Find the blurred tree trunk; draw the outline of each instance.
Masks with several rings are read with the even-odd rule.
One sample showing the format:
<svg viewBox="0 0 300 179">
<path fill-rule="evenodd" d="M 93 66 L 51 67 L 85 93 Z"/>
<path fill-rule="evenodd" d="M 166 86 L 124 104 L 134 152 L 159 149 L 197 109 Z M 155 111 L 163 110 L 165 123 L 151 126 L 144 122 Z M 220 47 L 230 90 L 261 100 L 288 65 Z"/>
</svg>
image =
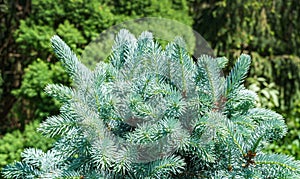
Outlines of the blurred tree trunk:
<svg viewBox="0 0 300 179">
<path fill-rule="evenodd" d="M 22 63 L 25 59 L 18 52 L 18 47 L 13 36 L 16 29 L 18 28 L 20 20 L 25 18 L 30 12 L 31 4 L 31 0 L 0 0 L 0 56 L 1 62 L 0 60 L 1 75 L 4 82 L 2 86 L 3 90 L 2 98 L 1 96 L 0 101 L 0 133 L 4 133 L 7 129 L 7 127 L 13 127 L 19 122 L 12 118 L 14 117 L 9 117 L 8 115 L 13 106 L 17 99 L 11 94 L 12 90 L 20 87 L 23 72 Z"/>
</svg>

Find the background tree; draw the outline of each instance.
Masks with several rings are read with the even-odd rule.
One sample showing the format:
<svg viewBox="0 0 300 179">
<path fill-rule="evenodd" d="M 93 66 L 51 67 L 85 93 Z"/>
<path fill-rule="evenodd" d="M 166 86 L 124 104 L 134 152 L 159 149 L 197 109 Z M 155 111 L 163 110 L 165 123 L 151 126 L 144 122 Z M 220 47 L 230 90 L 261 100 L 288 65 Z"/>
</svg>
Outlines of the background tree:
<svg viewBox="0 0 300 179">
<path fill-rule="evenodd" d="M 21 56 L 18 52 L 18 45 L 16 44 L 16 40 L 14 36 L 14 33 L 18 27 L 20 20 L 25 18 L 30 12 L 30 1 L 11 1 L 5 0 L 0 2 L 0 39 L 0 61 L 1 75 L 4 82 L 2 86 L 3 94 L 0 103 L 0 119 L 1 123 L 0 132 L 4 133 L 9 126 L 14 126 L 12 120 L 8 117 L 11 110 L 17 99 L 11 94 L 11 90 L 19 87 L 21 82 L 22 68 L 21 64 L 23 60 L 26 60 L 27 56 Z"/>
<path fill-rule="evenodd" d="M 2 89 L 3 80 L 0 74 L 0 98 L 1 100 L 3 90 Z"/>
</svg>

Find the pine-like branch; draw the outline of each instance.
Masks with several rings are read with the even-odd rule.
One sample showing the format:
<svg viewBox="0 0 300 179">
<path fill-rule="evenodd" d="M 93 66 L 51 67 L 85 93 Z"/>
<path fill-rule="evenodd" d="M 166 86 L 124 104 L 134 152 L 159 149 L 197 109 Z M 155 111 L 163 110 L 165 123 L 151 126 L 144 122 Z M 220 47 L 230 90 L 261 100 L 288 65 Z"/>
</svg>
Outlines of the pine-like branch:
<svg viewBox="0 0 300 179">
<path fill-rule="evenodd" d="M 244 80 L 245 79 L 249 69 L 251 61 L 251 59 L 249 55 L 242 54 L 239 58 L 234 67 L 231 71 L 229 75 L 226 79 L 226 96 L 234 95 L 233 94 L 234 92 L 239 89 Z"/>
<path fill-rule="evenodd" d="M 212 99 L 211 99 L 214 105 L 213 107 L 219 108 L 221 104 L 217 104 L 222 102 L 221 98 L 224 94 L 224 83 L 223 85 L 224 80 L 221 75 L 221 69 L 219 68 L 217 60 L 209 56 L 205 55 L 202 55 L 198 60 L 198 67 L 199 65 L 197 80 L 199 80 L 198 83 L 202 89 L 204 93 L 208 93 Z"/>
<path fill-rule="evenodd" d="M 61 61 L 67 72 L 73 80 L 77 86 L 81 86 L 85 84 L 86 87 L 89 82 L 91 72 L 87 67 L 80 62 L 70 48 L 61 38 L 56 35 L 51 38 L 51 44 L 54 51 L 60 61 Z"/>
<path fill-rule="evenodd" d="M 45 91 L 48 95 L 54 98 L 60 102 L 63 103 L 67 102 L 73 98 L 74 96 L 74 91 L 68 87 L 58 84 L 50 84 L 46 86 Z"/>
<path fill-rule="evenodd" d="M 295 161 L 293 157 L 288 156 L 280 154 L 259 154 L 253 159 L 255 160 L 255 164 L 260 166 L 261 165 L 266 165 L 272 167 L 280 167 L 281 171 L 287 173 L 287 175 L 294 174 L 294 177 L 300 177 L 300 163 L 299 161 Z"/>
</svg>

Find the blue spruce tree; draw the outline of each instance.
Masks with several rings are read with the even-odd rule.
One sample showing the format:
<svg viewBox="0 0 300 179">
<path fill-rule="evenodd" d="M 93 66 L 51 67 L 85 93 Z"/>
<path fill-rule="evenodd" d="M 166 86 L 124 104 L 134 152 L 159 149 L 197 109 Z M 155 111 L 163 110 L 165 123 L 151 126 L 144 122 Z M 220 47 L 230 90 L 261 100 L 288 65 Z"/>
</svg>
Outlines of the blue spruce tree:
<svg viewBox="0 0 300 179">
<path fill-rule="evenodd" d="M 190 178 L 300 178 L 300 162 L 289 156 L 278 154 L 267 154 L 262 151 L 266 144 L 283 137 L 288 132 L 282 116 L 270 110 L 255 107 L 257 97 L 255 93 L 246 89 L 243 84 L 251 62 L 248 55 L 242 54 L 226 78 L 220 75 L 227 62 L 226 58 L 215 58 L 205 55 L 201 56 L 194 62 L 186 50 L 182 38 L 177 38 L 164 49 L 154 41 L 151 33 L 143 32 L 137 39 L 126 30 L 121 30 L 116 37 L 109 59 L 109 63 L 100 62 L 93 72 L 84 66 L 70 49 L 58 36 L 54 36 L 51 40 L 54 51 L 63 64 L 67 72 L 73 80 L 74 87 L 70 88 L 59 84 L 51 84 L 46 87 L 46 93 L 63 103 L 59 115 L 50 117 L 40 125 L 39 131 L 46 136 L 58 139 L 51 150 L 44 152 L 38 149 L 26 149 L 22 154 L 23 160 L 9 165 L 2 171 L 5 177 L 12 178 Z"/>
</svg>

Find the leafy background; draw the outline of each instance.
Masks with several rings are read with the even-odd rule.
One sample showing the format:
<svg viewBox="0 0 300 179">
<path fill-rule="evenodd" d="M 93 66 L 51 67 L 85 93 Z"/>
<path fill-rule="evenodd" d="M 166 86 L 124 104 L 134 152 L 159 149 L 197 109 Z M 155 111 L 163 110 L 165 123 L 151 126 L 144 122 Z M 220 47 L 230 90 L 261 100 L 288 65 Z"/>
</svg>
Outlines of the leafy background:
<svg viewBox="0 0 300 179">
<path fill-rule="evenodd" d="M 47 139 L 35 132 L 38 125 L 46 116 L 58 113 L 60 103 L 46 96 L 43 90 L 47 83 L 62 83 L 68 86 L 72 83 L 51 51 L 49 40 L 52 35 L 58 34 L 79 56 L 87 44 L 94 39 L 104 30 L 119 22 L 140 17 L 162 17 L 176 20 L 190 26 L 201 34 L 210 44 L 215 51 L 215 56 L 225 56 L 230 59 L 235 59 L 242 53 L 246 53 L 252 56 L 252 67 L 246 84 L 252 90 L 258 92 L 260 106 L 270 108 L 284 115 L 289 128 L 289 134 L 282 140 L 276 142 L 269 147 L 269 151 L 281 152 L 292 155 L 300 160 L 300 123 L 300 47 L 300 4 L 298 0 L 267 0 L 263 1 L 241 0 L 234 1 L 220 0 L 154 0 L 134 1 L 120 0 L 113 1 L 105 0 L 47 0 L 43 1 L 33 0 L 5 0 L 0 3 L 0 72 L 0 168 L 12 161 L 20 159 L 20 152 L 27 147 L 34 147 L 46 150 L 53 141 Z M 231 65 L 235 62 L 230 60 Z"/>
</svg>

